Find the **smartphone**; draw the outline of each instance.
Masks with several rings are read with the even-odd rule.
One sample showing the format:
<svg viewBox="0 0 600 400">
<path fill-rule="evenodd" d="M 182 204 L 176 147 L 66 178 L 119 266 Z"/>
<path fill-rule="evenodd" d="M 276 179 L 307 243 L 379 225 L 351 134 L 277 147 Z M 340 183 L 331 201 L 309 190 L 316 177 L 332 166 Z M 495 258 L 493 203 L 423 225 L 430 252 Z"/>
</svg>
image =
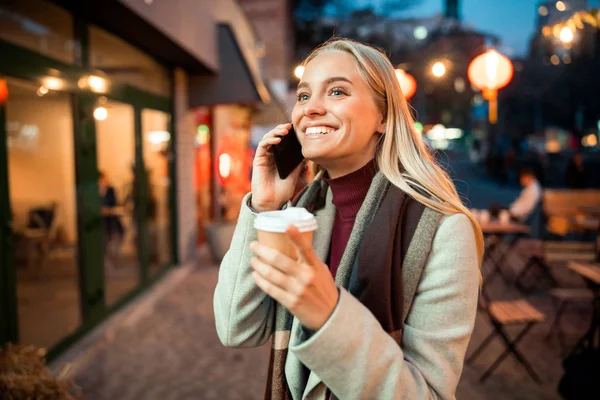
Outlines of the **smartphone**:
<svg viewBox="0 0 600 400">
<path fill-rule="evenodd" d="M 301 164 L 304 159 L 301 145 L 292 126 L 287 135 L 282 136 L 282 139 L 279 144 L 273 146 L 274 157 L 279 176 L 281 179 L 285 179 Z"/>
</svg>

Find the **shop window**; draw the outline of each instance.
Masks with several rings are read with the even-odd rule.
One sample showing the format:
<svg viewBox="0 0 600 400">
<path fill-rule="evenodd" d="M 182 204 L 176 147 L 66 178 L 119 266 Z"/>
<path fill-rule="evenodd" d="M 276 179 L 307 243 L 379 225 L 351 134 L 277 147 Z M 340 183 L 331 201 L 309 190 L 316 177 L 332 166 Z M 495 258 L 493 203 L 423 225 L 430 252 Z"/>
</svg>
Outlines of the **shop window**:
<svg viewBox="0 0 600 400">
<path fill-rule="evenodd" d="M 129 84 L 145 91 L 164 96 L 170 96 L 170 81 L 168 69 L 160 64 L 150 56 L 116 36 L 97 27 L 90 25 L 90 63 L 92 67 L 102 71 L 109 77 L 118 82 Z"/>
<path fill-rule="evenodd" d="M 73 19 L 70 13 L 47 1 L 37 0 L 3 0 L 0 4 L 0 38 L 43 55 L 68 63 L 73 63 L 80 53 L 80 46 L 73 38 Z"/>
<path fill-rule="evenodd" d="M 68 94 L 52 91 L 42 96 L 37 95 L 38 87 L 27 82 L 7 78 L 9 96 L 6 105 L 6 116 L 10 204 L 13 222 L 19 329 L 19 341 L 23 344 L 48 348 L 75 331 L 81 324 L 80 294 L 78 269 L 77 246 L 78 242 L 73 127 L 71 102 Z"/>
<path fill-rule="evenodd" d="M 143 143 L 143 154 L 147 180 L 146 197 L 147 223 L 150 277 L 154 277 L 159 271 L 171 263 L 172 248 L 171 243 L 171 213 L 170 196 L 171 184 L 169 170 L 169 160 L 171 140 L 171 134 L 169 130 L 171 115 L 156 110 L 144 109 L 142 113 Z"/>
<path fill-rule="evenodd" d="M 98 166 L 100 175 L 99 187 L 102 204 L 103 228 L 103 249 L 106 301 L 109 306 L 113 304 L 140 284 L 139 241 L 139 234 L 137 214 L 138 206 L 136 201 L 135 154 L 134 108 L 130 105 L 112 101 L 100 101 L 95 110 Z"/>
</svg>

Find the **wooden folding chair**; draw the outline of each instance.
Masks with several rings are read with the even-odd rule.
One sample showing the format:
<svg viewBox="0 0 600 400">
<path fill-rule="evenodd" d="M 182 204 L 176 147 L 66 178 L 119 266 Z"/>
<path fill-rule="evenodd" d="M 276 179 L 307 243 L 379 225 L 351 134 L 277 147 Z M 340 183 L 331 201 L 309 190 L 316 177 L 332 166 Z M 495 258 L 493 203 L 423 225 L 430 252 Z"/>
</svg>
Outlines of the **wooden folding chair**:
<svg viewBox="0 0 600 400">
<path fill-rule="evenodd" d="M 544 321 L 545 316 L 524 299 L 505 301 L 490 301 L 482 288 L 483 301 L 483 308 L 487 314 L 494 329 L 490 334 L 466 360 L 466 364 L 471 364 L 484 350 L 495 336 L 499 336 L 505 346 L 504 351 L 481 376 L 480 382 L 485 381 L 510 353 L 512 354 L 523 367 L 534 381 L 539 384 L 541 380 L 527 360 L 516 347 L 534 325 Z M 513 340 L 510 338 L 505 329 L 508 325 L 526 325 Z"/>
</svg>

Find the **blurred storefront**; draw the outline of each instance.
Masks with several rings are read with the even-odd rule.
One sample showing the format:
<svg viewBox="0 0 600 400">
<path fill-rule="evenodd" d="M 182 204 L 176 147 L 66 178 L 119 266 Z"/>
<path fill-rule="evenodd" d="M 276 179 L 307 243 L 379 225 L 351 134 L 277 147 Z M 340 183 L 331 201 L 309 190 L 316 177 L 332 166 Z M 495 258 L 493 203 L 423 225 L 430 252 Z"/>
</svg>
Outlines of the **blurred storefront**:
<svg viewBox="0 0 600 400">
<path fill-rule="evenodd" d="M 255 105 L 270 101 L 258 68 L 255 36 L 239 36 L 250 25 L 241 12 L 219 18 L 205 11 L 214 7 L 239 9 L 235 1 L 149 1 L 1 0 L 0 5 L 0 212 L 0 341 L 32 344 L 49 350 L 55 356 L 158 279 L 168 269 L 193 257 L 201 230 L 197 221 L 217 218 L 234 219 L 241 192 L 248 190 L 250 173 L 249 118 Z"/>
</svg>

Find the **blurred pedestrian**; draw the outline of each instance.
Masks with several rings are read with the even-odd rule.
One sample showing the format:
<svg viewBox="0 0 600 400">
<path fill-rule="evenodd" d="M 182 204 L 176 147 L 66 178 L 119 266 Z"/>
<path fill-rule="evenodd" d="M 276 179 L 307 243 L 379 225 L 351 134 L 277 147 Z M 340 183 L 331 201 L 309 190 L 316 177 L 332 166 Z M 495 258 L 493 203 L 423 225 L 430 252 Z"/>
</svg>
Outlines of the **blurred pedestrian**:
<svg viewBox="0 0 600 400">
<path fill-rule="evenodd" d="M 575 189 L 580 189 L 586 187 L 586 171 L 584 166 L 584 162 L 583 155 L 579 153 L 576 153 L 571 160 L 567 168 L 566 179 L 567 187 Z"/>
<path fill-rule="evenodd" d="M 297 102 L 292 113 L 292 122 L 306 158 L 320 165 L 321 172 L 293 203 L 314 213 L 320 225 L 312 244 L 304 242 L 297 229 L 290 226 L 286 233 L 302 255 L 297 261 L 257 242 L 253 223 L 257 212 L 278 210 L 291 199 L 301 167 L 284 180 L 279 179 L 270 150 L 292 126 L 283 123 L 264 136 L 255 155 L 251 193 L 245 198 L 230 249 L 222 262 L 214 300 L 217 331 L 225 346 L 240 347 L 259 346 L 274 337 L 266 396 L 273 399 L 297 399 L 354 398 L 395 399 L 454 398 L 476 314 L 480 279 L 479 267 L 483 251 L 483 237 L 477 222 L 463 205 L 449 176 L 436 164 L 417 131 L 390 61 L 382 51 L 349 40 L 335 39 L 316 49 L 304 62 L 305 72 L 298 86 Z"/>
<path fill-rule="evenodd" d="M 526 222 L 528 218 L 540 204 L 542 197 L 542 188 L 532 168 L 521 168 L 519 175 L 519 179 L 520 183 L 523 188 L 518 198 L 510 205 L 509 210 L 511 216 L 516 220 L 522 222 Z"/>
</svg>

